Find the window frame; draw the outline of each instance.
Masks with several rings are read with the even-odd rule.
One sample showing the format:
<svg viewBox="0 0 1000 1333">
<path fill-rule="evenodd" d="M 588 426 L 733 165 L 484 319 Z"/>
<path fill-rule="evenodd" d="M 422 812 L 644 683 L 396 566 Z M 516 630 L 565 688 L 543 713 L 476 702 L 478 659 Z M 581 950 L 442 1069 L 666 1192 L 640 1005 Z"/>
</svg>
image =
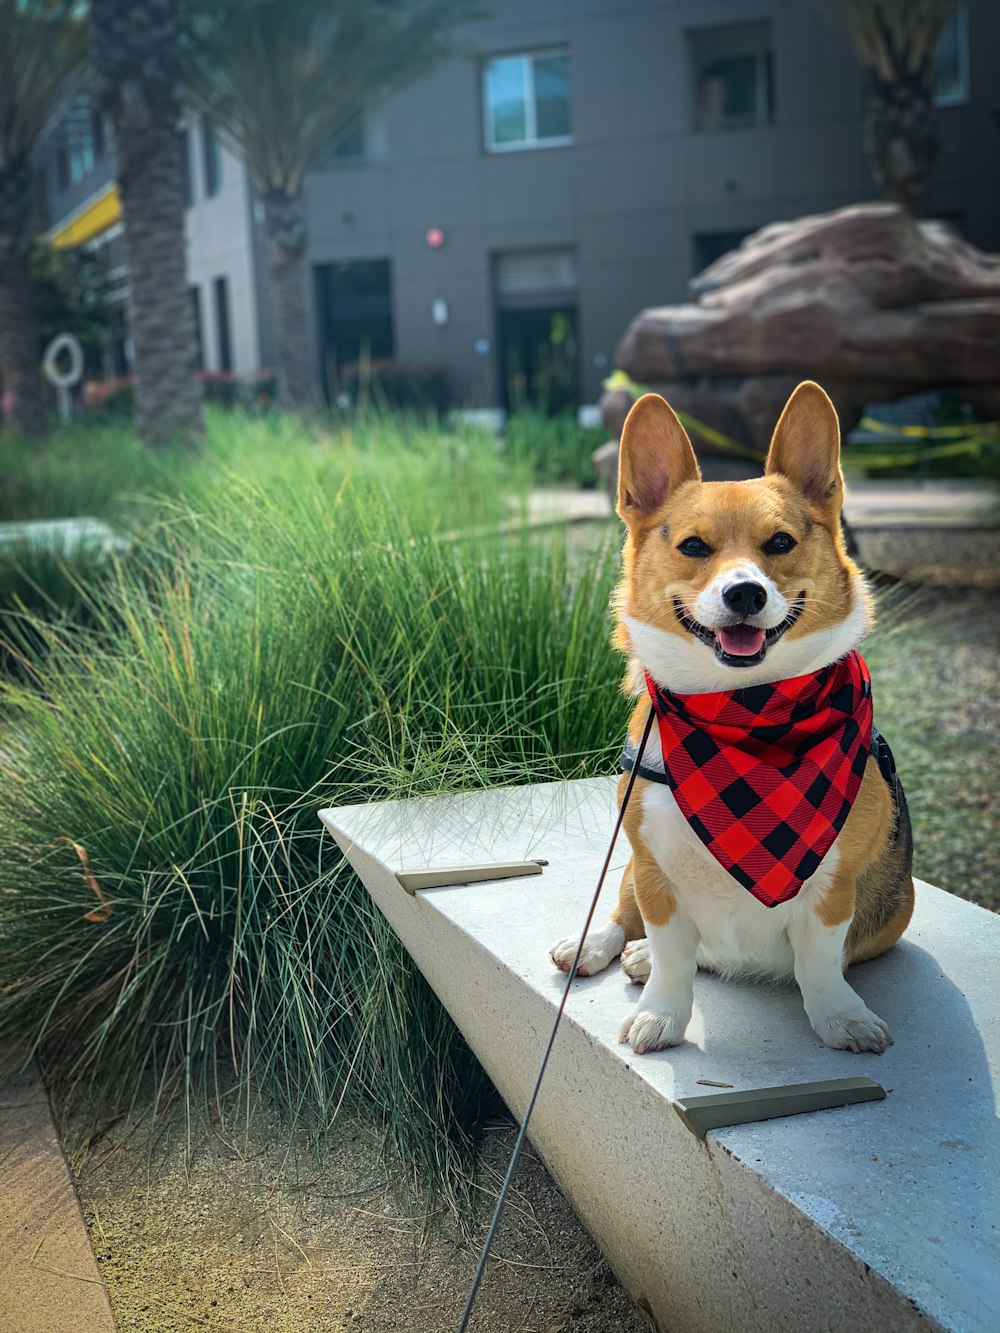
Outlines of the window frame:
<svg viewBox="0 0 1000 1333">
<path fill-rule="evenodd" d="M 194 138 L 190 125 L 183 125 L 179 132 L 182 180 L 182 196 L 185 210 L 192 208 L 197 201 L 196 196 L 196 175 L 192 158 L 192 153 L 194 146 Z"/>
<path fill-rule="evenodd" d="M 202 118 L 201 129 L 202 183 L 204 187 L 202 198 L 206 200 L 214 198 L 222 192 L 224 180 L 222 146 L 215 126 L 206 118 Z"/>
<path fill-rule="evenodd" d="M 64 193 L 70 189 L 70 158 L 68 142 L 65 134 L 60 132 L 57 138 L 55 151 L 56 165 L 56 182 L 58 191 Z"/>
<path fill-rule="evenodd" d="M 329 155 L 330 164 L 336 167 L 354 167 L 370 161 L 368 119 L 365 106 L 359 106 L 351 116 L 344 122 L 339 135 L 335 135 Z M 360 145 L 358 151 L 345 151 L 344 145 L 357 135 Z"/>
<path fill-rule="evenodd" d="M 205 351 L 201 288 L 200 284 L 191 284 L 188 288 L 194 322 L 197 362 L 197 368 L 199 372 L 205 371 Z"/>
<path fill-rule="evenodd" d="M 729 22 L 685 28 L 690 84 L 690 123 L 694 134 L 708 134 L 773 128 L 777 124 L 774 50 L 774 26 L 771 18 Z M 746 49 L 713 60 L 753 59 L 754 65 L 754 119 L 750 121 L 734 118 L 714 124 L 703 124 L 700 116 L 698 96 L 702 80 L 701 67 L 710 63 L 700 60 L 697 51 L 699 35 L 752 26 L 766 27 L 766 44 L 749 43 Z"/>
<path fill-rule="evenodd" d="M 217 371 L 224 374 L 233 374 L 233 353 L 229 277 L 228 273 L 215 277 L 212 282 L 214 311 L 216 328 Z"/>
<path fill-rule="evenodd" d="M 970 58 L 969 35 L 969 8 L 967 3 L 958 3 L 953 18 L 957 25 L 957 50 L 960 88 L 955 94 L 934 95 L 932 90 L 932 105 L 936 108 L 943 108 L 968 104 L 970 99 Z M 935 55 L 935 77 L 937 69 L 937 49 Z"/>
<path fill-rule="evenodd" d="M 90 98 L 84 94 L 74 99 L 64 124 L 64 129 L 68 159 L 68 187 L 79 185 L 95 172 L 98 160 L 94 130 L 94 107 Z"/>
<path fill-rule="evenodd" d="M 480 70 L 484 152 L 491 154 L 499 154 L 571 146 L 576 142 L 572 130 L 568 135 L 537 137 L 537 107 L 533 79 L 529 81 L 525 74 L 530 64 L 532 69 L 536 60 L 565 55 L 572 69 L 572 59 L 569 44 L 515 51 L 492 53 L 483 58 Z M 491 66 L 499 61 L 515 59 L 522 61 L 522 93 L 524 100 L 526 136 L 524 140 L 510 143 L 496 143 L 492 137 L 493 120 L 489 95 L 489 71 Z M 571 91 L 567 100 L 571 109 Z"/>
</svg>

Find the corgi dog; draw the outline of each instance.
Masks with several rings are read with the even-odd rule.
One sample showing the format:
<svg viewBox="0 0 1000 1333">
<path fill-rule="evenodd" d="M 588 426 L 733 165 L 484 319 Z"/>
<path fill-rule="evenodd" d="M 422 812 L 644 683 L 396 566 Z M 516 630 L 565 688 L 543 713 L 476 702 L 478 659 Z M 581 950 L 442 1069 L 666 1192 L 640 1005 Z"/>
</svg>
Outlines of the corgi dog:
<svg viewBox="0 0 1000 1333">
<path fill-rule="evenodd" d="M 620 445 L 618 513 L 627 527 L 614 642 L 630 660 L 623 689 L 637 700 L 629 725 L 618 796 L 621 800 L 651 708 L 655 713 L 623 824 L 632 849 L 615 912 L 585 939 L 578 972 L 593 976 L 621 954 L 625 973 L 645 986 L 619 1037 L 641 1055 L 681 1043 L 691 1017 L 695 970 L 797 982 L 812 1029 L 829 1047 L 881 1054 L 893 1041 L 885 1021 L 870 1010 L 844 977 L 845 966 L 876 957 L 897 942 L 913 914 L 912 839 L 906 802 L 887 746 L 873 726 L 869 677 L 856 648 L 872 623 L 872 596 L 843 546 L 839 424 L 833 405 L 820 386 L 807 381 L 794 390 L 777 423 L 761 479 L 704 483 L 689 438 L 667 402 L 653 393 L 639 398 L 628 415 Z M 571 968 L 579 938 L 569 938 L 551 949 L 552 961 L 564 972 Z"/>
</svg>

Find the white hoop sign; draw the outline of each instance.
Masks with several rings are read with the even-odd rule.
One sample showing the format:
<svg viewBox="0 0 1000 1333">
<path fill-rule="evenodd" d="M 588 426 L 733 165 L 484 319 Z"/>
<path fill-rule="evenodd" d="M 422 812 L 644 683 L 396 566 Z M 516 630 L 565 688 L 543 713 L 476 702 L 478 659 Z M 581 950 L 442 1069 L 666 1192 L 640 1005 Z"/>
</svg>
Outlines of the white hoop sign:
<svg viewBox="0 0 1000 1333">
<path fill-rule="evenodd" d="M 56 389 L 61 420 L 65 424 L 71 419 L 71 404 L 70 389 L 80 381 L 84 372 L 84 358 L 82 346 L 74 334 L 62 333 L 52 340 L 45 351 L 42 364 L 42 371 L 46 378 Z M 60 359 L 68 354 L 69 365 L 61 368 Z"/>
</svg>

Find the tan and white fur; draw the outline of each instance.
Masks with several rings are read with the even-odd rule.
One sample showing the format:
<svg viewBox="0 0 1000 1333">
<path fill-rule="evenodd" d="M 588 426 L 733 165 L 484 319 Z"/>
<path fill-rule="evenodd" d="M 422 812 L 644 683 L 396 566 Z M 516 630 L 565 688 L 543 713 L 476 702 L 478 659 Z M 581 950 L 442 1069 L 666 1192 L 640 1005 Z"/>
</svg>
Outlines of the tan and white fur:
<svg viewBox="0 0 1000 1333">
<path fill-rule="evenodd" d="M 620 451 L 618 512 L 627 527 L 615 642 L 630 659 L 624 687 L 636 700 L 628 731 L 638 744 L 650 708 L 643 672 L 674 693 L 705 693 L 776 681 L 820 670 L 858 645 L 872 623 L 871 597 L 861 575 L 844 550 L 840 521 L 843 496 L 837 415 L 822 388 L 807 381 L 794 392 L 777 423 L 762 478 L 741 482 L 703 483 L 689 438 L 665 400 L 649 393 L 633 406 L 624 429 Z M 830 1047 L 881 1054 L 893 1040 L 884 1020 L 870 1010 L 844 977 L 844 966 L 877 956 L 897 942 L 912 914 L 911 836 L 902 789 L 891 790 L 871 756 L 848 820 L 815 873 L 790 902 L 768 909 L 728 874 L 689 827 L 667 785 L 638 778 L 623 822 L 633 850 L 614 913 L 585 940 L 578 972 L 593 976 L 620 954 L 627 974 L 645 984 L 639 1003 L 625 1021 L 620 1036 L 639 1054 L 681 1043 L 691 1016 L 695 969 L 798 982 L 809 1022 Z M 550 955 L 562 971 L 570 968 L 578 938 L 557 943 Z M 643 766 L 663 769 L 655 725 L 643 756 Z M 741 589 L 754 589 L 751 602 L 740 605 Z"/>
</svg>

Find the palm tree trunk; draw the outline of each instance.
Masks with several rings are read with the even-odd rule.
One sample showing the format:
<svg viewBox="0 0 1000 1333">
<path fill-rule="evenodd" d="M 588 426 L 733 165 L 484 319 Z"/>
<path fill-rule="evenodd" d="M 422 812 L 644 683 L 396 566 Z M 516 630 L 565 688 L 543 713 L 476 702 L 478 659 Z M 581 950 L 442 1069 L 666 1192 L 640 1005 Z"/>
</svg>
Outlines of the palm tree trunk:
<svg viewBox="0 0 1000 1333">
<path fill-rule="evenodd" d="M 939 144 L 931 94 L 925 80 L 898 80 L 888 83 L 872 75 L 866 98 L 863 127 L 863 146 L 874 180 L 884 197 L 900 204 L 913 214 L 919 214 L 925 204 Z"/>
<path fill-rule="evenodd" d="M 194 315 L 187 289 L 181 144 L 178 129 L 180 114 L 180 33 L 178 0 L 92 0 L 93 54 L 101 100 L 115 127 L 126 255 L 129 269 L 128 318 L 134 353 L 133 368 L 137 425 L 144 440 L 155 444 L 181 433 L 194 444 L 202 431 L 202 394 L 197 368 Z"/>
<path fill-rule="evenodd" d="M 282 191 L 268 190 L 263 195 L 268 246 L 268 256 L 276 314 L 279 388 L 285 406 L 301 412 L 313 412 L 317 406 L 316 385 L 309 345 L 305 288 L 305 255 L 307 231 L 301 194 L 289 195 Z"/>
<path fill-rule="evenodd" d="M 14 428 L 25 435 L 40 436 L 47 430 L 48 417 L 39 368 L 37 319 L 28 268 L 30 241 L 29 167 L 25 156 L 5 165 L 0 172 L 0 378 L 3 396 L 10 403 L 7 418 Z"/>
<path fill-rule="evenodd" d="M 154 444 L 180 434 L 193 444 L 202 432 L 202 391 L 197 372 L 196 334 L 186 275 L 182 170 L 179 139 L 174 125 L 149 124 L 142 126 L 121 126 L 118 131 L 118 173 L 124 223 L 124 236 L 129 275 L 128 319 L 134 350 L 133 373 L 137 427 L 143 439 Z"/>
</svg>

